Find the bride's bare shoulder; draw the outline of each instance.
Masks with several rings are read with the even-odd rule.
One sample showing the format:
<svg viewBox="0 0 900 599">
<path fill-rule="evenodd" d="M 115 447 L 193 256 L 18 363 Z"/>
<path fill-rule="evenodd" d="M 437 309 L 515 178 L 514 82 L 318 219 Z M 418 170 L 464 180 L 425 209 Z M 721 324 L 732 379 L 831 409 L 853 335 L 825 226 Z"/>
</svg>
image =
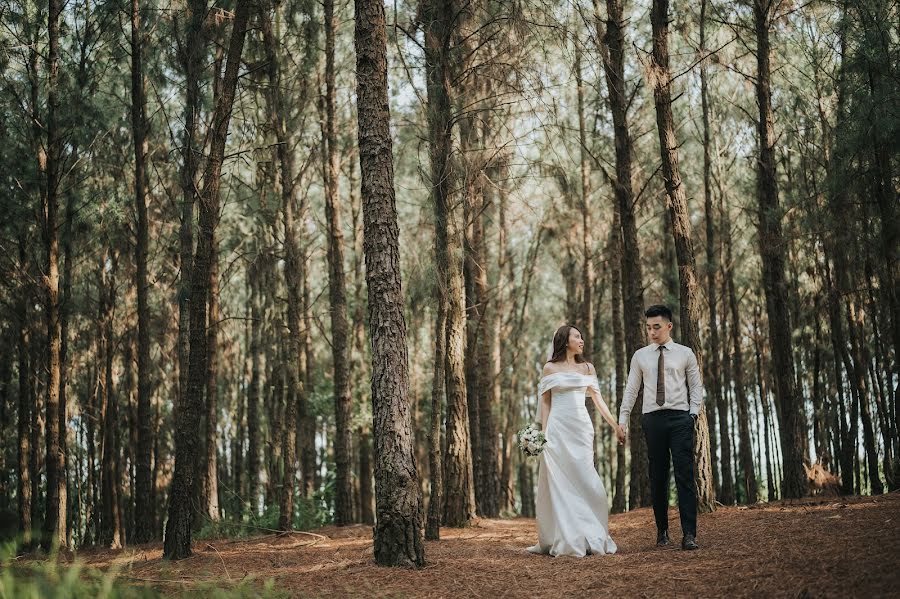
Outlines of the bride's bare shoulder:
<svg viewBox="0 0 900 599">
<path fill-rule="evenodd" d="M 547 376 L 555 373 L 558 371 L 555 363 L 551 362 L 546 362 L 542 370 L 542 376 Z"/>
<path fill-rule="evenodd" d="M 596 371 L 594 366 L 593 364 L 589 362 L 585 362 L 585 364 L 588 370 L 588 374 L 591 375 L 596 375 Z"/>
</svg>

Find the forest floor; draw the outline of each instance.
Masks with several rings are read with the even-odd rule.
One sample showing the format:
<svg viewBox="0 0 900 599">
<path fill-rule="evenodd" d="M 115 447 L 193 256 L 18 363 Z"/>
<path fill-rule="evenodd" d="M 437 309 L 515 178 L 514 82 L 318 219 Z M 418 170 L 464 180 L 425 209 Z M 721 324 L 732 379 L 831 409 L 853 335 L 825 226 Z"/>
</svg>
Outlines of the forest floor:
<svg viewBox="0 0 900 599">
<path fill-rule="evenodd" d="M 670 511 L 670 531 L 675 549 L 660 549 L 655 546 L 655 529 L 650 508 L 611 516 L 610 531 L 619 548 L 617 555 L 557 558 L 529 554 L 524 548 L 536 542 L 534 519 L 482 520 L 469 529 L 442 529 L 442 541 L 426 543 L 427 567 L 419 570 L 381 568 L 374 565 L 370 526 L 327 527 L 310 533 L 215 541 L 196 541 L 194 557 L 177 562 L 162 561 L 160 544 L 142 545 L 119 551 L 85 550 L 77 556 L 90 567 L 118 569 L 123 583 L 146 584 L 166 592 L 211 582 L 226 588 L 250 577 L 260 581 L 270 579 L 290 597 L 476 597 L 581 596 L 650 597 L 654 596 L 753 597 L 896 597 L 900 586 L 900 492 L 877 497 L 822 498 L 725 508 L 699 518 L 699 551 L 681 552 L 677 509 Z"/>
</svg>

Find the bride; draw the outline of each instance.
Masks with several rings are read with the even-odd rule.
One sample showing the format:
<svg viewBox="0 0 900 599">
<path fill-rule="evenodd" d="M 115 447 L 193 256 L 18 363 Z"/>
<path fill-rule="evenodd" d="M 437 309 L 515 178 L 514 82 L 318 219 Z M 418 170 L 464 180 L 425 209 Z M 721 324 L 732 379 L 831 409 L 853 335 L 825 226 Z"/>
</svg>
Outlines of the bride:
<svg viewBox="0 0 900 599">
<path fill-rule="evenodd" d="M 593 463 L 594 430 L 585 405 L 586 394 L 590 394 L 604 420 L 614 428 L 621 444 L 624 434 L 601 396 L 594 366 L 583 359 L 584 341 L 580 332 L 575 326 L 563 325 L 554 334 L 552 356 L 543 369 L 539 390 L 541 401 L 541 422 L 547 441 L 541 454 L 536 505 L 538 543 L 527 549 L 534 553 L 582 557 L 588 554 L 614 554 L 618 548 L 608 533 L 608 501 L 606 491 Z"/>
</svg>

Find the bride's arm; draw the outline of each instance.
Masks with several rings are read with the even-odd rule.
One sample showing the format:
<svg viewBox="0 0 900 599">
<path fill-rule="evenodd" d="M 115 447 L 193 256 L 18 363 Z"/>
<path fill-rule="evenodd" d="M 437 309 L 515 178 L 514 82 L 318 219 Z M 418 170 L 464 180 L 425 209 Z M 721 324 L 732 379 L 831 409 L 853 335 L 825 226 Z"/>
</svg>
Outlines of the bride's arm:
<svg viewBox="0 0 900 599">
<path fill-rule="evenodd" d="M 541 430 L 546 432 L 547 427 L 547 423 L 549 416 L 551 408 L 551 392 L 547 391 L 541 395 Z"/>
<path fill-rule="evenodd" d="M 612 428 L 616 429 L 619 425 L 611 413 L 606 403 L 597 391 L 592 388 L 589 388 L 593 400 L 603 418 Z"/>
<path fill-rule="evenodd" d="M 593 386 L 589 386 L 588 391 L 592 398 L 595 405 L 603 418 L 613 429 L 617 429 L 618 423 L 600 394 L 599 390 L 594 388 Z M 589 364 L 589 368 L 591 375 L 596 376 L 595 370 L 592 364 Z"/>
</svg>

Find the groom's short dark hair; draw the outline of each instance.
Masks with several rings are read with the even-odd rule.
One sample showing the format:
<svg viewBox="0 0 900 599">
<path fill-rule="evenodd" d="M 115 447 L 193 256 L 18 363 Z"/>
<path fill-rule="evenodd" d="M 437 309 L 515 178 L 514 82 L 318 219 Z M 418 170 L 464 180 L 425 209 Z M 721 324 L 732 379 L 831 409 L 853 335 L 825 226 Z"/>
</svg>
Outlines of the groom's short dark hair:
<svg viewBox="0 0 900 599">
<path fill-rule="evenodd" d="M 670 322 L 674 321 L 672 312 L 668 306 L 660 304 L 657 305 L 652 305 L 646 310 L 645 315 L 648 318 L 659 316 L 664 318 Z"/>
</svg>

